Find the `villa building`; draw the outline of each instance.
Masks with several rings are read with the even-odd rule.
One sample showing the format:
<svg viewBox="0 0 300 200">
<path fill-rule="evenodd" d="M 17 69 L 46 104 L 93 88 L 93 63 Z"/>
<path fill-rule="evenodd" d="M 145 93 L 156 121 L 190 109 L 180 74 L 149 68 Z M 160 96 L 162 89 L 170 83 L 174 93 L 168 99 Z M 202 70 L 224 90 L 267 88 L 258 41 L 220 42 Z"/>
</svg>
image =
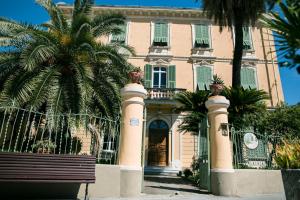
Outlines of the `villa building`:
<svg viewBox="0 0 300 200">
<path fill-rule="evenodd" d="M 197 88 L 201 90 L 208 88 L 213 75 L 217 73 L 224 81 L 226 86 L 230 86 L 232 77 L 232 62 L 235 33 L 226 28 L 222 32 L 218 31 L 220 27 L 204 17 L 202 11 L 198 9 L 190 9 L 147 7 L 94 6 L 93 14 L 121 13 L 128 19 L 123 27 L 124 33 L 117 35 L 112 35 L 106 38 L 101 38 L 101 42 L 120 42 L 132 46 L 137 54 L 128 58 L 133 65 L 141 67 L 144 71 L 144 85 L 148 92 L 148 97 L 145 101 L 146 105 L 145 118 L 145 135 L 144 142 L 145 146 L 144 165 L 148 167 L 165 167 L 171 170 L 179 170 L 191 166 L 192 158 L 198 153 L 198 144 L 197 135 L 190 133 L 183 133 L 178 131 L 178 126 L 181 122 L 182 114 L 176 111 L 177 103 L 173 100 L 173 96 L 180 91 L 193 91 Z M 254 27 L 244 27 L 244 46 L 241 75 L 242 86 L 246 88 L 250 87 L 265 90 L 270 97 L 266 104 L 271 108 L 283 101 L 283 94 L 273 41 L 271 31 L 258 25 Z M 61 5 L 67 14 L 71 12 L 71 6 Z"/>
</svg>

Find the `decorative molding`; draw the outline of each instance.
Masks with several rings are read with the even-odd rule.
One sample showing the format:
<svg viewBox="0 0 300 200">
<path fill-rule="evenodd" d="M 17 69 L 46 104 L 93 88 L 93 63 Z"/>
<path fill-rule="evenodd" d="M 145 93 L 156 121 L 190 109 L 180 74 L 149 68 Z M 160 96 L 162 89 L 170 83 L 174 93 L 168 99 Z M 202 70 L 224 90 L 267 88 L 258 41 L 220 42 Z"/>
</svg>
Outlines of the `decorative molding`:
<svg viewBox="0 0 300 200">
<path fill-rule="evenodd" d="M 216 57 L 212 57 L 198 56 L 191 56 L 190 58 L 191 62 L 195 65 L 211 65 L 216 61 Z"/>
<path fill-rule="evenodd" d="M 162 54 L 160 55 L 154 54 L 150 54 L 148 55 L 147 55 L 146 59 L 149 63 L 150 61 L 150 64 L 154 65 L 158 65 L 163 64 L 169 65 L 173 58 L 173 56 L 171 55 L 166 55 Z"/>
</svg>

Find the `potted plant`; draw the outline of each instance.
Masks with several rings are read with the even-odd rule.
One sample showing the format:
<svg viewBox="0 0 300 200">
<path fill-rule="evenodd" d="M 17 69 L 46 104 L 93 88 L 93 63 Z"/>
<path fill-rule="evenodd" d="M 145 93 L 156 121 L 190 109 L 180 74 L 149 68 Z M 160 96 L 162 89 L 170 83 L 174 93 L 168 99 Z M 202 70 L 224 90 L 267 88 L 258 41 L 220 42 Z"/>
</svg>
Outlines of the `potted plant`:
<svg viewBox="0 0 300 200">
<path fill-rule="evenodd" d="M 135 67 L 132 69 L 133 70 L 129 72 L 129 77 L 131 81 L 131 83 L 134 83 L 141 84 L 142 76 L 143 78 L 143 73 L 140 68 L 141 67 Z"/>
<path fill-rule="evenodd" d="M 285 192 L 286 200 L 299 200 L 300 198 L 300 141 L 298 140 L 288 141 L 290 140 L 283 140 L 283 144 L 281 146 L 277 146 L 276 149 L 275 160 L 277 164 L 281 169 L 282 178 Z"/>
<path fill-rule="evenodd" d="M 214 75 L 212 81 L 211 85 L 210 86 L 210 90 L 213 96 L 219 95 L 223 90 L 224 88 L 224 82 L 221 78 L 216 75 Z"/>
<path fill-rule="evenodd" d="M 48 154 L 53 153 L 53 152 L 56 147 L 56 145 L 51 141 L 47 139 L 43 139 L 45 140 L 40 140 L 36 142 L 37 143 L 32 145 L 34 151 L 36 151 L 38 153 Z"/>
</svg>

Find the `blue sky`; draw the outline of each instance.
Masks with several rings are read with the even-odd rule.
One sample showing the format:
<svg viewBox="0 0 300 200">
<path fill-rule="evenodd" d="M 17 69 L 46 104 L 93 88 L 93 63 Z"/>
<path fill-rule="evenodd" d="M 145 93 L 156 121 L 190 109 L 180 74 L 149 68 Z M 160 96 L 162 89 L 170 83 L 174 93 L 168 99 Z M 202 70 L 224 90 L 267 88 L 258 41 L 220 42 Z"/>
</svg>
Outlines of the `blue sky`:
<svg viewBox="0 0 300 200">
<path fill-rule="evenodd" d="M 0 0 L 1 5 L 0 10 L 0 16 L 5 17 L 24 22 L 38 24 L 47 21 L 48 17 L 45 11 L 40 7 L 36 4 L 34 0 Z M 200 4 L 193 0 L 96 0 L 96 5 L 124 5 L 147 6 L 158 6 L 179 7 L 198 8 Z M 280 68 L 281 79 L 283 87 L 285 98 L 286 103 L 291 105 L 300 102 L 300 92 L 299 88 L 300 82 L 300 75 L 293 69 Z M 67 3 L 72 4 L 74 0 L 54 0 L 54 2 L 59 2 L 63 1 Z"/>
</svg>

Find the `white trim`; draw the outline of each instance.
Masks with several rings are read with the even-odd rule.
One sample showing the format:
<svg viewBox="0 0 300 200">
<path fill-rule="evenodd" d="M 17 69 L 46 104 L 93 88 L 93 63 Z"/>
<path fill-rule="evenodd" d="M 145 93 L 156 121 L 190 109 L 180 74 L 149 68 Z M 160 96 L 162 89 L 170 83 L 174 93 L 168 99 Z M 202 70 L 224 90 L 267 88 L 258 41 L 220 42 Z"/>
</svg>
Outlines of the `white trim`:
<svg viewBox="0 0 300 200">
<path fill-rule="evenodd" d="M 133 171 L 141 171 L 142 169 L 142 167 L 140 166 L 134 166 L 120 165 L 120 170 Z"/>
<path fill-rule="evenodd" d="M 196 91 L 197 85 L 198 85 L 197 80 L 197 68 L 202 67 L 210 67 L 212 72 L 211 75 L 211 79 L 213 79 L 214 71 L 214 66 L 213 64 L 209 64 L 201 65 L 196 63 L 195 65 L 193 62 L 193 66 L 194 80 L 193 91 Z M 208 87 L 207 89 L 209 89 Z"/>
<path fill-rule="evenodd" d="M 172 46 L 171 43 L 171 35 L 172 37 L 171 32 L 171 23 L 169 22 L 167 23 L 168 27 L 168 45 L 167 46 L 171 47 Z"/>
<path fill-rule="evenodd" d="M 125 44 L 128 45 L 130 41 L 129 41 L 130 27 L 131 21 L 127 20 L 129 21 L 125 21 L 127 22 L 126 31 L 125 40 Z"/>
<path fill-rule="evenodd" d="M 212 169 L 209 171 L 214 172 L 229 173 L 233 173 L 236 171 L 233 169 L 225 169 L 219 168 L 216 168 Z"/>
</svg>

